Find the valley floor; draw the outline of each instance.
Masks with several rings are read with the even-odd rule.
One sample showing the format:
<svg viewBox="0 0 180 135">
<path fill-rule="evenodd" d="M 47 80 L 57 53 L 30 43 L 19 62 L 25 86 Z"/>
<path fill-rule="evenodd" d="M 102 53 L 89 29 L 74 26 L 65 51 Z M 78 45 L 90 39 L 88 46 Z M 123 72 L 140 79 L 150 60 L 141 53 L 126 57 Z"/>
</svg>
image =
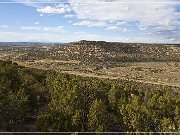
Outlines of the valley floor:
<svg viewBox="0 0 180 135">
<path fill-rule="evenodd" d="M 14 60 L 11 58 L 9 59 L 21 65 L 27 67 L 42 69 L 47 70 L 54 70 L 60 72 L 78 75 L 88 77 L 106 78 L 113 79 L 117 79 L 132 80 L 138 82 L 153 84 L 165 85 L 172 86 L 180 87 L 180 62 L 131 62 L 117 63 L 117 65 L 113 67 L 103 67 L 99 65 L 95 66 L 91 66 L 83 63 L 80 62 L 82 61 L 72 60 L 63 60 L 41 59 L 30 61 L 24 61 Z M 21 55 L 25 55 L 20 53 L 18 55 L 10 52 L 11 53 L 2 53 L 1 51 L 0 56 L 0 60 L 5 60 L 10 57 L 14 57 L 15 58 L 20 56 Z"/>
<path fill-rule="evenodd" d="M 132 80 L 138 82 L 153 84 L 165 85 L 172 86 L 180 87 L 180 62 L 141 62 L 123 63 L 122 66 L 106 69 L 94 70 L 96 71 L 88 70 L 75 70 L 65 66 L 52 66 L 50 67 L 45 65 L 49 62 L 53 62 L 52 60 L 47 62 L 48 61 L 42 60 L 44 61 L 38 61 L 38 63 L 36 63 L 26 62 L 26 63 L 15 61 L 19 64 L 23 66 L 48 70 L 48 69 L 52 69 L 59 72 L 66 73 L 88 77 L 106 78 L 113 79 L 117 79 Z M 63 61 L 58 61 L 61 63 L 66 63 Z M 68 63 L 70 63 L 69 60 Z"/>
</svg>

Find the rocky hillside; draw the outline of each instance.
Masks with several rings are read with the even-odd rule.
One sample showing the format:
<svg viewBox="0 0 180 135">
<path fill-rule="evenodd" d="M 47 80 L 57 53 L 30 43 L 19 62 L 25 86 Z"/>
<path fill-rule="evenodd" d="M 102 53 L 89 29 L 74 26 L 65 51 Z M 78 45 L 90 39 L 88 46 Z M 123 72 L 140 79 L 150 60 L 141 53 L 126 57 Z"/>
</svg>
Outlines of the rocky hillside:
<svg viewBox="0 0 180 135">
<path fill-rule="evenodd" d="M 122 53 L 132 54 L 135 53 L 147 54 L 160 55 L 175 55 L 179 56 L 180 54 L 180 45 L 161 44 L 149 44 L 131 43 L 122 43 L 114 42 L 96 41 L 89 41 L 83 40 L 76 43 L 69 45 L 69 48 L 74 50 L 77 52 L 81 51 L 88 52 L 101 52 Z"/>
<path fill-rule="evenodd" d="M 19 61 L 31 61 L 35 60 L 48 59 L 68 61 L 73 60 L 80 61 L 80 64 L 85 65 L 114 65 L 120 62 L 165 62 L 172 61 L 176 62 L 180 61 L 180 45 L 152 44 L 129 43 L 112 42 L 98 41 L 90 41 L 82 40 L 82 41 L 66 44 L 64 45 L 60 44 L 45 45 L 47 44 L 36 46 L 9 46 L 1 47 L 0 50 L 3 54 L 2 55 L 4 59 L 4 53 L 7 55 L 6 52 L 10 53 L 9 55 L 8 53 L 8 58 Z"/>
<path fill-rule="evenodd" d="M 94 58 L 100 61 L 110 62 L 123 61 L 121 62 L 130 61 L 180 61 L 180 45 L 176 45 L 156 44 L 149 44 L 129 43 L 118 43 L 114 42 L 94 41 L 87 41 L 83 40 L 69 45 L 64 48 L 66 50 L 67 54 L 71 55 L 71 57 L 78 58 L 73 56 L 78 56 L 82 59 L 81 60 L 87 58 L 85 59 Z"/>
</svg>

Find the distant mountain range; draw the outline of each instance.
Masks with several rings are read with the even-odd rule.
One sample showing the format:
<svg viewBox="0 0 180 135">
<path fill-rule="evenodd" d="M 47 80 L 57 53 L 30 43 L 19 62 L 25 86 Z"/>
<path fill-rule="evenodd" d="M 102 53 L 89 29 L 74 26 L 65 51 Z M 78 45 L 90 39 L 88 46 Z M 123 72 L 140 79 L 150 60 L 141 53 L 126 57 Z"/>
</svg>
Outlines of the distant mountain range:
<svg viewBox="0 0 180 135">
<path fill-rule="evenodd" d="M 0 46 L 8 45 L 10 46 L 14 46 L 18 45 L 16 46 L 25 45 L 33 45 L 31 46 L 38 45 L 56 45 L 60 44 L 58 45 L 67 44 L 77 44 L 75 43 L 82 44 L 82 43 L 89 44 L 95 44 L 93 45 L 98 44 L 122 44 L 120 45 L 124 44 L 128 45 L 126 44 L 132 44 L 137 45 L 137 44 L 141 45 L 139 44 L 143 45 L 141 44 L 146 45 L 175 45 L 180 46 L 180 44 L 162 44 L 156 43 L 158 44 L 153 43 L 149 44 L 151 43 L 128 43 L 118 42 L 114 42 L 98 41 L 90 41 L 82 40 L 78 42 L 63 43 L 61 42 L 27 42 L 29 41 L 25 42 L 0 42 Z"/>
<path fill-rule="evenodd" d="M 38 45 L 36 46 L 43 45 L 55 45 L 57 44 L 60 45 L 64 43 L 56 43 L 42 42 L 0 42 L 0 46 L 34 46 Z"/>
</svg>

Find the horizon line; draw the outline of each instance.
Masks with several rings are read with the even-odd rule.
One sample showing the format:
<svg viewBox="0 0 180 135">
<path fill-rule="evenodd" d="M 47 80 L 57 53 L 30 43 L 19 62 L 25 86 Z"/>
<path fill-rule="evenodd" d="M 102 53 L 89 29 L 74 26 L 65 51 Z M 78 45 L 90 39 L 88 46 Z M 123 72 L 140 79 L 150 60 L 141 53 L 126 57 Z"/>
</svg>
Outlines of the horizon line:
<svg viewBox="0 0 180 135">
<path fill-rule="evenodd" d="M 125 43 L 140 44 L 176 44 L 177 45 L 178 44 L 179 46 L 180 43 L 165 43 L 155 42 L 157 43 L 150 42 L 152 43 L 148 42 L 150 43 L 146 42 L 130 42 L 116 41 L 112 41 L 98 40 L 77 40 L 79 41 L 74 41 L 62 42 L 58 41 L 60 42 L 46 41 L 0 41 L 0 43 L 62 43 L 60 44 L 66 43 L 70 43 L 84 41 L 85 41 L 89 42 L 87 41 L 91 42 L 92 41 L 101 42 L 114 43 L 112 42 L 117 43 Z"/>
</svg>

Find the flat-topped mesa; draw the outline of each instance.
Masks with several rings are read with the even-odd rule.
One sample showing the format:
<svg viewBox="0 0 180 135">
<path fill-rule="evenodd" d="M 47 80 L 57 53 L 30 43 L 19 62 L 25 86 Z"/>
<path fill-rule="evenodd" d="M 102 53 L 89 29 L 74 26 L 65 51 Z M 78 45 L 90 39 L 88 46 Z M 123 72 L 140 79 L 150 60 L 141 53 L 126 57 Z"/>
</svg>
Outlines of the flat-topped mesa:
<svg viewBox="0 0 180 135">
<path fill-rule="evenodd" d="M 76 44 L 81 45 L 85 44 L 83 45 L 94 45 L 107 43 L 104 41 L 92 41 L 82 40 L 81 41 L 74 43 Z"/>
<path fill-rule="evenodd" d="M 158 56 L 165 57 L 163 56 L 171 57 L 172 60 L 177 59 L 179 59 L 180 51 L 180 46 L 176 45 L 155 44 L 151 44 L 135 43 L 129 43 L 113 42 L 97 41 L 93 41 L 81 40 L 81 41 L 73 43 L 66 47 L 73 53 L 73 52 L 80 53 L 78 52 L 89 53 L 96 53 L 101 54 L 99 53 L 106 54 L 115 54 L 119 57 L 121 55 L 131 55 L 135 57 L 136 56 L 142 55 L 146 55 L 146 57 L 154 57 L 154 59 L 156 59 L 160 57 Z"/>
<path fill-rule="evenodd" d="M 76 52 L 77 54 L 81 52 L 82 53 L 88 53 L 88 54 L 92 53 L 96 53 L 101 54 L 99 53 L 104 53 L 107 51 L 102 47 L 101 46 L 102 44 L 106 44 L 108 42 L 102 41 L 90 41 L 82 40 L 78 42 L 76 42 L 68 46 L 67 47 L 68 51 L 72 52 Z"/>
</svg>

